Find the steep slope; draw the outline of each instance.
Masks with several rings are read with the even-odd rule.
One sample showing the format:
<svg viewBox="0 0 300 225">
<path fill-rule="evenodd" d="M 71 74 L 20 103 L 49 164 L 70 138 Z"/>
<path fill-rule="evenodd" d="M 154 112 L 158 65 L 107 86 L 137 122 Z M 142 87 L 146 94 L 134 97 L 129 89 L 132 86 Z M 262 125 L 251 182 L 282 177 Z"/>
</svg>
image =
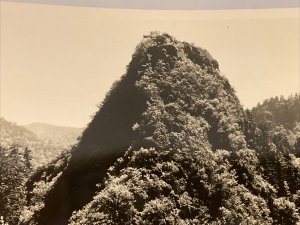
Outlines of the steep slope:
<svg viewBox="0 0 300 225">
<path fill-rule="evenodd" d="M 245 144 L 238 125 L 243 122 L 243 111 L 226 78 L 219 75 L 218 64 L 206 51 L 185 43 L 179 42 L 167 35 L 153 35 L 149 37 L 145 37 L 142 43 L 137 48 L 126 74 L 111 90 L 92 122 L 84 132 L 80 142 L 73 152 L 68 166 L 53 188 L 45 197 L 45 207 L 39 211 L 39 224 L 65 224 L 72 211 L 77 210 L 90 201 L 96 190 L 96 184 L 102 182 L 108 168 L 118 157 L 122 156 L 129 147 L 136 149 L 154 147 L 161 149 L 170 148 L 169 144 L 174 144 L 171 139 L 176 139 L 176 135 L 180 135 L 182 127 L 176 126 L 176 122 L 171 122 L 167 117 L 164 122 L 159 116 L 172 116 L 180 124 L 184 122 L 188 124 L 190 119 L 197 121 L 198 117 L 200 122 L 202 117 L 206 118 L 204 127 L 208 130 L 206 134 L 209 140 L 207 145 L 211 145 L 215 149 L 222 147 L 226 149 L 232 147 L 236 149 L 241 148 Z M 167 140 L 162 140 L 156 143 L 153 137 L 158 138 L 164 133 L 169 133 L 173 135 Z M 187 112 L 182 118 L 176 116 L 180 111 Z M 157 130 L 157 120 L 161 120 L 161 127 Z M 136 131 L 133 127 L 139 127 Z"/>
<path fill-rule="evenodd" d="M 44 165 L 52 160 L 59 155 L 59 153 L 63 150 L 61 146 L 56 146 L 50 143 L 44 141 L 39 138 L 33 133 L 25 128 L 14 123 L 8 121 L 3 118 L 0 118 L 0 145 L 5 148 L 8 148 L 13 145 L 20 145 L 18 146 L 26 147 L 30 149 L 33 157 L 32 162 L 34 168 Z"/>
<path fill-rule="evenodd" d="M 62 147 L 63 148 L 70 147 L 70 146 L 75 144 L 83 131 L 83 128 L 68 127 L 64 126 L 59 126 L 43 123 L 30 123 L 32 124 L 24 125 L 23 127 L 35 134 L 39 138 L 48 142 L 52 142 L 54 144 Z"/>
<path fill-rule="evenodd" d="M 220 74 L 217 61 L 213 59 L 207 51 L 184 42 L 180 42 L 167 34 L 151 33 L 138 45 L 125 74 L 113 87 L 95 116 L 83 134 L 77 146 L 62 155 L 50 165 L 39 170 L 28 183 L 28 206 L 22 214 L 22 224 L 56 225 L 75 224 L 229 224 L 270 224 L 272 220 L 269 203 L 274 209 L 281 208 L 280 201 L 289 204 L 288 200 L 280 200 L 278 204 L 270 198 L 276 192 L 259 171 L 260 161 L 256 152 L 247 148 L 249 139 L 245 135 L 250 123 L 227 79 Z M 45 191 L 38 191 L 41 184 Z"/>
</svg>

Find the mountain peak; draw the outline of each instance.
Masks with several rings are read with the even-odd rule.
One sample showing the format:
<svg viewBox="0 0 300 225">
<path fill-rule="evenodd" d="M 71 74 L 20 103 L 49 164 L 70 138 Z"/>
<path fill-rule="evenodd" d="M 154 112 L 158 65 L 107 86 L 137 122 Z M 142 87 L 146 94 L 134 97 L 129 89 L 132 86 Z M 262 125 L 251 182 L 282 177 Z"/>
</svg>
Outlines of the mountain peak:
<svg viewBox="0 0 300 225">
<path fill-rule="evenodd" d="M 169 35 L 164 33 L 153 32 L 143 38 L 142 42 L 138 45 L 128 66 L 126 74 L 115 84 L 107 95 L 101 107 L 84 132 L 78 144 L 72 150 L 67 166 L 62 170 L 58 169 L 54 172 L 46 167 L 35 176 L 35 180 L 44 179 L 41 174 L 47 174 L 58 179 L 51 190 L 45 193 L 44 207 L 39 211 L 37 223 L 45 225 L 58 224 L 66 224 L 73 211 L 78 210 L 91 201 L 97 190 L 97 183 L 105 186 L 104 181 L 110 167 L 115 166 L 114 172 L 118 174 L 128 167 L 139 167 L 148 160 L 155 162 L 156 158 L 165 158 L 171 165 L 174 160 L 180 159 L 193 160 L 191 156 L 195 154 L 199 156 L 210 157 L 207 162 L 213 162 L 213 151 L 220 149 L 225 149 L 233 152 L 245 148 L 246 144 L 242 128 L 244 120 L 244 112 L 234 92 L 227 79 L 220 75 L 218 64 L 207 51 L 187 43 L 178 41 Z M 34 180 L 28 185 L 34 187 Z M 67 199 L 61 198 L 63 194 Z"/>
<path fill-rule="evenodd" d="M 161 62 L 167 63 L 169 67 L 173 67 L 176 60 L 184 60 L 184 58 L 191 60 L 194 63 L 198 65 L 203 69 L 209 70 L 210 73 L 215 70 L 219 70 L 218 62 L 214 59 L 211 56 L 206 50 L 195 46 L 186 42 L 182 42 L 178 41 L 173 37 L 166 33 L 156 32 L 152 32 L 148 35 L 145 35 L 141 43 L 138 45 L 134 56 L 138 57 L 143 60 L 147 61 L 147 59 L 152 66 L 160 66 L 156 63 Z"/>
</svg>

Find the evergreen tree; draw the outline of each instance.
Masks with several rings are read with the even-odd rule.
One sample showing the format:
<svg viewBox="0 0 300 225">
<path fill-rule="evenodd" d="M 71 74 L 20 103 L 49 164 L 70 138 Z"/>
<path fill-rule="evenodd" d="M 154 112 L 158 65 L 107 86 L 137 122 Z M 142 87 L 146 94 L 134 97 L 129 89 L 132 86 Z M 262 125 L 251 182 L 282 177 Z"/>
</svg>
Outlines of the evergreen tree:
<svg viewBox="0 0 300 225">
<path fill-rule="evenodd" d="M 0 216 L 9 224 L 13 225 L 18 223 L 20 213 L 26 202 L 25 200 L 26 196 L 25 183 L 32 170 L 31 171 L 31 166 L 30 161 L 27 162 L 22 152 L 26 152 L 27 157 L 29 158 L 29 150 L 24 151 L 21 147 L 15 145 L 7 149 L 0 147 L 0 204 Z"/>
</svg>

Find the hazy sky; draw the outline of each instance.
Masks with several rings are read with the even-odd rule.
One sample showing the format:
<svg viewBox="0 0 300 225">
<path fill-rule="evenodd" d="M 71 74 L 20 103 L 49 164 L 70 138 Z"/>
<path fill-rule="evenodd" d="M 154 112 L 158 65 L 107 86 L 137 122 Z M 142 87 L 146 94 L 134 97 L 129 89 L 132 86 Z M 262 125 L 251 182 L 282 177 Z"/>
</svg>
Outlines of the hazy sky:
<svg viewBox="0 0 300 225">
<path fill-rule="evenodd" d="M 97 106 L 102 100 L 114 81 L 126 72 L 126 66 L 129 62 L 136 46 L 141 40 L 143 35 L 155 30 L 169 33 L 181 41 L 191 42 L 208 50 L 219 63 L 221 72 L 228 78 L 235 89 L 244 107 L 251 107 L 268 97 L 279 95 L 287 96 L 292 93 L 299 92 L 300 78 L 300 9 L 245 10 L 193 11 L 178 11 L 126 10 L 32 4 L 26 3 L 16 3 L 1 1 L 1 104 L 2 116 L 8 120 L 23 124 L 37 121 L 60 125 L 79 126 L 84 126 L 89 122 L 90 118 L 97 110 Z"/>
</svg>

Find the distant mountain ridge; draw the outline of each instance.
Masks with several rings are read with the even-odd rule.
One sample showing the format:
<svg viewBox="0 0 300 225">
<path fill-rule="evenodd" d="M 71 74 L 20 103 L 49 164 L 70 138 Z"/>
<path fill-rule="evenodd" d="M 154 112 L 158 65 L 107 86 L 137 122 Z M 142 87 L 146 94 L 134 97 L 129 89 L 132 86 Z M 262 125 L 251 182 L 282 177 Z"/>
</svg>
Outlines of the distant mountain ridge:
<svg viewBox="0 0 300 225">
<path fill-rule="evenodd" d="M 13 145 L 17 145 L 22 147 L 26 147 L 31 150 L 32 156 L 33 157 L 32 162 L 34 168 L 44 165 L 54 159 L 63 150 L 62 146 L 56 145 L 50 142 L 45 141 L 41 139 L 35 134 L 29 130 L 24 127 L 20 126 L 13 122 L 8 121 L 2 117 L 0 120 L 0 145 L 5 148 L 8 148 Z"/>
<path fill-rule="evenodd" d="M 59 126 L 45 123 L 35 122 L 27 125 L 23 125 L 23 128 L 24 127 L 36 135 L 41 139 L 52 142 L 53 144 L 58 145 L 64 147 L 68 147 L 71 145 L 75 144 L 80 136 L 84 129 L 82 128 L 78 128 L 66 126 Z"/>
</svg>

